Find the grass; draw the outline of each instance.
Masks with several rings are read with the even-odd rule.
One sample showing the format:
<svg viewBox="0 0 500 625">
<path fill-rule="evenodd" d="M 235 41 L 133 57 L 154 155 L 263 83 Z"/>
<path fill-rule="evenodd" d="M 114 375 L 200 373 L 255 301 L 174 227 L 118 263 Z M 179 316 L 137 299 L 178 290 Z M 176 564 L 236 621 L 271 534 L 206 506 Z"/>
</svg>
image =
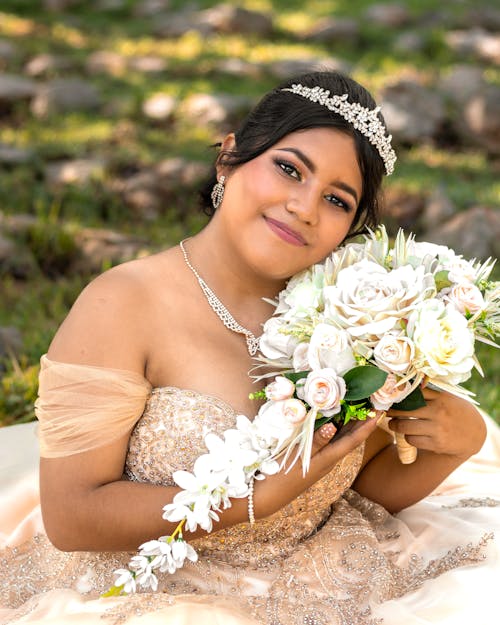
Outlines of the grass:
<svg viewBox="0 0 500 625">
<path fill-rule="evenodd" d="M 488 4 L 487 0 L 439 3 L 435 0 L 409 0 L 405 3 L 413 23 L 395 31 L 372 24 L 364 16 L 372 0 L 247 0 L 239 5 L 272 14 L 277 31 L 268 39 L 234 33 L 205 38 L 192 31 L 175 40 L 159 39 L 152 34 L 156 19 L 134 15 L 135 0 L 127 0 L 116 10 L 93 10 L 82 0 L 63 13 L 45 11 L 37 0 L 2 0 L 0 12 L 0 39 L 10 42 L 18 49 L 14 60 L 0 70 L 21 74 L 27 61 L 37 54 L 48 53 L 65 57 L 72 69 L 51 71 L 42 80 L 78 75 L 96 86 L 104 103 L 101 112 L 59 114 L 40 121 L 32 116 L 27 103 L 19 103 L 6 111 L 0 110 L 0 142 L 34 149 L 33 161 L 25 165 L 0 168 L 0 210 L 6 215 L 23 214 L 34 215 L 38 221 L 24 236 L 23 243 L 35 257 L 36 267 L 24 281 L 0 274 L 0 326 L 16 326 L 23 336 L 23 349 L 17 360 L 7 356 L 0 368 L 0 425 L 33 418 L 32 403 L 35 396 L 38 361 L 83 285 L 93 277 L 64 272 L 74 253 L 74 236 L 83 227 L 108 228 L 141 237 L 152 250 L 166 247 L 199 229 L 206 220 L 196 211 L 192 189 L 177 195 L 163 207 L 156 221 L 147 221 L 134 216 L 113 189 L 113 177 L 136 171 L 174 155 L 209 163 L 214 153 L 206 147 L 221 138 L 214 130 L 185 121 L 179 112 L 172 123 L 158 123 L 147 120 L 140 111 L 144 99 L 157 92 L 170 93 L 181 102 L 191 94 L 201 92 L 243 94 L 257 98 L 277 81 L 264 71 L 260 77 L 236 77 L 217 72 L 217 64 L 228 56 L 264 65 L 276 60 L 339 56 L 351 65 L 353 75 L 377 95 L 383 86 L 402 77 L 417 76 L 425 83 L 435 83 L 459 62 L 444 42 L 444 25 L 427 26 L 421 18 L 445 10 L 450 28 L 472 10 Z M 500 204 L 500 184 L 494 162 L 481 152 L 449 146 L 422 145 L 400 151 L 396 173 L 388 181 L 388 187 L 425 194 L 440 185 L 460 210 L 479 204 L 496 207 Z M 102 158 L 106 164 L 104 175 L 82 186 L 48 187 L 44 173 L 45 163 L 66 158 Z M 127 57 L 154 55 L 166 60 L 167 70 L 148 74 L 128 68 L 113 74 L 89 74 L 85 61 L 92 52 L 105 49 Z M 359 42 L 320 44 L 301 41 L 296 34 L 331 15 L 360 19 Z M 479 357 L 487 374 L 486 381 L 474 374 L 468 386 L 477 392 L 484 407 L 500 421 L 500 369 L 496 351 L 480 346 Z M 416 53 L 399 51 L 392 45 L 401 31 L 416 30 L 422 37 L 423 47 Z M 484 76 L 491 84 L 500 84 L 500 69 L 492 65 L 485 67 Z M 171 0 L 171 9 L 180 9 L 186 4 L 181 0 Z M 211 8 L 215 2 L 199 0 L 199 8 Z"/>
</svg>

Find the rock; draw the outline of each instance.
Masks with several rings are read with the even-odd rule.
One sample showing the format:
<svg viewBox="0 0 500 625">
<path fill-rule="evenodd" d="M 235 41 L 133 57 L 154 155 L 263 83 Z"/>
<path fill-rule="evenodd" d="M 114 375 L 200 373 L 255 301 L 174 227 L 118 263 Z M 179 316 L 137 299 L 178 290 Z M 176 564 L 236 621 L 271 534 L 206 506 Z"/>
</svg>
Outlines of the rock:
<svg viewBox="0 0 500 625">
<path fill-rule="evenodd" d="M 162 207 L 163 202 L 158 177 L 154 171 L 146 170 L 133 175 L 126 179 L 115 183 L 115 190 L 120 192 L 125 202 L 134 212 L 138 216 L 142 219 L 149 221 L 157 219 Z"/>
<path fill-rule="evenodd" d="M 24 100 L 30 100 L 35 95 L 37 87 L 37 83 L 30 79 L 20 76 L 9 74 L 0 74 L 0 105 L 7 103 L 8 104 Z"/>
<path fill-rule="evenodd" d="M 416 31 L 407 31 L 399 34 L 396 38 L 393 45 L 394 49 L 400 52 L 411 54 L 422 51 L 426 46 L 427 44 L 425 36 Z"/>
<path fill-rule="evenodd" d="M 199 12 L 186 10 L 175 13 L 170 13 L 164 16 L 158 16 L 155 21 L 152 27 L 153 34 L 158 37 L 171 38 L 178 38 L 189 32 L 196 32 L 204 37 L 214 32 L 214 27 L 207 20 L 203 20 Z"/>
<path fill-rule="evenodd" d="M 202 125 L 210 124 L 222 126 L 236 122 L 245 114 L 249 111 L 253 104 L 253 100 L 247 96 L 241 95 L 219 94 L 196 94 L 187 98 L 182 107 L 183 114 Z"/>
<path fill-rule="evenodd" d="M 18 328 L 11 326 L 0 326 L 0 360 L 6 357 L 13 357 L 17 359 L 22 352 L 23 344 L 22 336 Z"/>
<path fill-rule="evenodd" d="M 133 15 L 139 17 L 153 17 L 159 14 L 168 10 L 170 6 L 170 0 L 143 0 L 137 3 L 136 3 L 133 9 Z"/>
<path fill-rule="evenodd" d="M 101 73 L 116 76 L 122 75 L 126 71 L 127 65 L 127 59 L 122 55 L 113 51 L 102 50 L 91 53 L 87 58 L 85 65 L 87 71 L 91 74 L 96 74 Z"/>
<path fill-rule="evenodd" d="M 193 161 L 189 161 L 180 157 L 163 160 L 153 168 L 158 177 L 158 185 L 164 193 L 180 187 L 191 187 L 195 186 L 208 177 L 210 167 L 205 163 Z"/>
<path fill-rule="evenodd" d="M 0 230 L 8 234 L 16 236 L 23 235 L 33 227 L 37 222 L 37 217 L 29 214 L 6 215 L 0 214 Z"/>
<path fill-rule="evenodd" d="M 76 159 L 74 160 L 62 161 L 48 164 L 45 169 L 46 178 L 49 185 L 54 186 L 69 184 L 84 184 L 95 178 L 101 178 L 104 174 L 105 165 L 100 159 Z"/>
<path fill-rule="evenodd" d="M 381 103 L 382 111 L 388 128 L 396 143 L 414 144 L 433 137 L 438 133 L 446 118 L 446 113 L 442 94 L 408 80 L 403 80 L 384 89 Z"/>
<path fill-rule="evenodd" d="M 442 187 L 437 187 L 431 194 L 427 200 L 422 214 L 421 225 L 424 230 L 430 230 L 438 226 L 455 215 L 456 209 L 454 204 L 446 193 Z"/>
<path fill-rule="evenodd" d="M 90 228 L 84 228 L 75 235 L 75 240 L 79 253 L 79 257 L 74 266 L 74 271 L 84 273 L 94 273 L 102 271 L 103 267 L 109 264 L 118 264 L 138 257 L 144 249 L 144 243 L 139 239 L 110 230 Z"/>
<path fill-rule="evenodd" d="M 61 12 L 66 11 L 70 9 L 75 5 L 79 4 L 80 0 L 43 0 L 43 7 L 47 10 L 53 12 Z"/>
<path fill-rule="evenodd" d="M 463 112 L 463 118 L 465 121 L 465 130 L 471 140 L 484 148 L 490 153 L 496 155 L 500 155 L 500 87 L 495 85 L 486 85 L 484 89 L 468 100 Z"/>
<path fill-rule="evenodd" d="M 0 144 L 0 164 L 7 165 L 20 165 L 28 163 L 34 158 L 34 154 L 33 150 L 20 148 L 5 144 Z"/>
<path fill-rule="evenodd" d="M 389 188 L 385 194 L 382 215 L 382 220 L 386 226 L 388 231 L 391 235 L 395 235 L 400 228 L 402 228 L 415 232 L 416 228 L 424 207 L 424 199 L 421 194 L 411 193 L 397 189 Z"/>
<path fill-rule="evenodd" d="M 151 56 L 145 56 L 133 57 L 129 60 L 128 67 L 133 70 L 145 73 L 159 73 L 165 71 L 168 67 L 168 62 L 164 58 L 150 55 Z"/>
<path fill-rule="evenodd" d="M 441 91 L 445 94 L 456 104 L 463 105 L 475 94 L 485 86 L 484 76 L 483 70 L 471 65 L 458 65 L 451 70 L 449 74 L 441 78 L 439 85 Z"/>
<path fill-rule="evenodd" d="M 17 279 L 25 279 L 35 274 L 39 271 L 38 266 L 34 257 L 29 250 L 21 246 L 8 238 L 4 237 L 0 234 L 0 277 L 4 275 L 9 275 Z"/>
<path fill-rule="evenodd" d="M 464 55 L 471 55 L 477 57 L 478 59 L 496 64 L 500 64 L 500 35 L 496 34 L 492 34 L 480 28 L 474 28 L 476 29 L 451 31 L 445 34 L 444 38 L 449 47 L 459 54 Z"/>
<path fill-rule="evenodd" d="M 500 30 L 500 9 L 497 7 L 482 5 L 482 6 L 470 9 L 466 16 L 465 23 L 472 27 L 477 27 L 485 29 L 492 32 L 496 32 Z"/>
<path fill-rule="evenodd" d="M 175 109 L 177 105 L 177 99 L 170 95 L 165 93 L 156 93 L 143 102 L 142 111 L 147 118 L 155 120 L 166 121 L 172 118 Z"/>
<path fill-rule="evenodd" d="M 233 33 L 254 34 L 263 37 L 271 35 L 273 31 L 273 23 L 271 18 L 267 15 L 263 13 L 224 3 L 200 12 L 200 17 L 201 23 L 206 23 L 217 32 L 226 33 Z"/>
<path fill-rule="evenodd" d="M 37 118 L 42 118 L 52 114 L 79 111 L 88 111 L 98 109 L 101 104 L 101 99 L 97 90 L 93 85 L 85 81 L 78 79 L 56 79 L 42 86 L 38 91 L 36 96 L 32 102 L 31 107 L 32 112 Z"/>
<path fill-rule="evenodd" d="M 500 211 L 481 206 L 477 206 L 457 214 L 451 219 L 440 226 L 429 230 L 423 238 L 428 241 L 446 245 L 467 258 L 487 259 L 489 256 L 498 257 L 500 253 Z"/>
<path fill-rule="evenodd" d="M 14 59 L 17 53 L 17 48 L 9 41 L 4 39 L 0 39 L 0 64 L 5 66 Z"/>
<path fill-rule="evenodd" d="M 409 10 L 402 4 L 375 4 L 371 6 L 366 10 L 365 15 L 366 20 L 373 24 L 380 26 L 391 28 L 395 28 L 407 25 L 411 22 L 411 16 Z"/>
<path fill-rule="evenodd" d="M 24 68 L 25 73 L 33 77 L 37 77 L 44 76 L 66 70 L 71 69 L 73 65 L 72 61 L 64 57 L 46 53 L 37 55 L 28 61 Z"/>
<path fill-rule="evenodd" d="M 360 30 L 358 22 L 356 20 L 348 18 L 323 18 L 309 29 L 300 35 L 301 38 L 310 41 L 324 43 L 356 43 L 359 38 Z"/>
<path fill-rule="evenodd" d="M 300 74 L 319 70 L 338 71 L 345 73 L 349 73 L 351 69 L 351 65 L 344 60 L 333 57 L 325 58 L 312 57 L 310 58 L 282 60 L 269 63 L 266 67 L 266 69 L 270 75 L 279 80 L 285 80 Z"/>
<path fill-rule="evenodd" d="M 223 73 L 238 77 L 244 77 L 259 78 L 262 73 L 262 66 L 257 64 L 233 57 L 234 58 L 225 58 L 215 64 L 215 71 L 218 73 Z"/>
</svg>

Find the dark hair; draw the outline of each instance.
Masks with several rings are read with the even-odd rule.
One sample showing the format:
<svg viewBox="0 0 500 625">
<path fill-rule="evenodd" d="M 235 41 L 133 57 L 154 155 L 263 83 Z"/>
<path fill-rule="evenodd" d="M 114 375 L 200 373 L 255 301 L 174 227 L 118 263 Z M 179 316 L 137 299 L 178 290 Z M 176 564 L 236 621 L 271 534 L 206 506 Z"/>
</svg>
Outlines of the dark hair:
<svg viewBox="0 0 500 625">
<path fill-rule="evenodd" d="M 384 163 L 377 150 L 368 140 L 347 121 L 338 114 L 305 98 L 281 89 L 296 83 L 309 87 L 318 86 L 329 91 L 333 95 L 347 94 L 349 102 L 357 102 L 369 109 L 375 108 L 376 103 L 368 91 L 351 78 L 338 72 L 326 71 L 318 71 L 293 77 L 266 94 L 249 114 L 235 133 L 235 150 L 220 152 L 217 161 L 231 167 L 236 167 L 257 157 L 290 133 L 301 130 L 322 127 L 331 127 L 346 133 L 354 138 L 358 161 L 363 180 L 362 194 L 349 236 L 353 236 L 365 231 L 367 227 L 374 227 L 379 220 L 380 188 L 385 169 Z M 215 166 L 212 174 L 200 191 L 201 206 L 206 215 L 212 216 L 215 211 L 212 205 L 210 194 L 216 181 Z M 382 123 L 384 118 L 379 114 Z"/>
</svg>

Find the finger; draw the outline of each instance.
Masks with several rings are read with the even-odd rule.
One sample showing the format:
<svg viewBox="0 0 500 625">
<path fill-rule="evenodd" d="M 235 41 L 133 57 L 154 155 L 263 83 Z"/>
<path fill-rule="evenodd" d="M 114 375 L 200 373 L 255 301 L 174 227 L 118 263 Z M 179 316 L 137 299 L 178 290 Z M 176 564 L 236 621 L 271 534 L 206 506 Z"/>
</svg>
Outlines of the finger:
<svg viewBox="0 0 500 625">
<path fill-rule="evenodd" d="M 435 442 L 433 438 L 429 436 L 421 435 L 405 435 L 404 437 L 407 442 L 408 443 L 421 450 L 435 451 Z"/>
<path fill-rule="evenodd" d="M 323 464 L 323 460 L 330 467 L 346 455 L 365 441 L 368 437 L 377 427 L 376 418 L 372 418 L 365 421 L 358 421 L 349 426 L 343 427 L 339 434 L 335 437 L 329 445 L 323 447 L 318 453 L 318 458 Z"/>
<path fill-rule="evenodd" d="M 430 421 L 426 419 L 412 418 L 392 418 L 389 422 L 389 429 L 393 432 L 406 435 L 429 436 L 431 433 Z"/>
<path fill-rule="evenodd" d="M 424 397 L 424 399 L 428 400 L 432 400 L 437 398 L 441 396 L 443 391 L 439 391 L 428 387 L 426 387 L 422 389 L 422 393 Z"/>
<path fill-rule="evenodd" d="M 327 444 L 328 444 L 333 437 L 337 431 L 336 427 L 332 422 L 322 425 L 314 434 L 311 455 L 314 455 Z"/>
</svg>

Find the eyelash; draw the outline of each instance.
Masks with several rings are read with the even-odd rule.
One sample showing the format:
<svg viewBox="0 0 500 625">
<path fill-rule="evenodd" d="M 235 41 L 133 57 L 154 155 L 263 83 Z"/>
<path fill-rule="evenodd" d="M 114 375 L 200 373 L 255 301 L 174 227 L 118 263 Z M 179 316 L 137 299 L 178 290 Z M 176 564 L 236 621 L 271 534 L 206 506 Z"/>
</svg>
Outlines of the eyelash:
<svg viewBox="0 0 500 625">
<path fill-rule="evenodd" d="M 300 181 L 302 176 L 296 166 L 289 162 L 284 160 L 276 159 L 274 162 L 278 167 L 285 175 Z M 328 194 L 325 198 L 330 203 L 335 206 L 339 206 L 341 208 L 346 212 L 350 212 L 352 207 L 343 200 L 336 196 L 332 194 Z M 327 197 L 333 198 L 335 201 L 328 200 Z M 295 177 L 290 171 L 290 170 L 296 174 Z"/>
</svg>

